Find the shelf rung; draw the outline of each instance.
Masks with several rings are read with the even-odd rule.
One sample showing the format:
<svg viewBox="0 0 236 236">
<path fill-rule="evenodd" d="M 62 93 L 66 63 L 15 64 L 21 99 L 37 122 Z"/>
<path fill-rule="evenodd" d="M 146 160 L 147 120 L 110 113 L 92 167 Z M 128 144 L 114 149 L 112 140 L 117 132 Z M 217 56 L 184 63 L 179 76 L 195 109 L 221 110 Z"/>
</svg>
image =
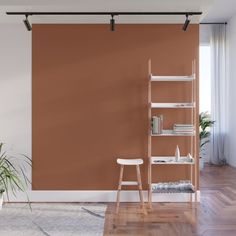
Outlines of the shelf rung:
<svg viewBox="0 0 236 236">
<path fill-rule="evenodd" d="M 169 183 L 152 183 L 151 188 L 152 186 L 152 192 L 155 193 L 193 193 L 195 192 L 195 188 L 193 184 L 189 183 L 182 184 L 182 187 L 180 182 L 177 182 L 175 186 L 175 184 L 171 184 L 168 186 Z M 163 185 L 161 188 L 160 185 L 160 184 Z M 164 186 L 165 185 L 165 188 Z"/>
<path fill-rule="evenodd" d="M 176 82 L 174 81 L 178 82 L 178 81 L 182 82 L 189 81 L 193 81 L 195 79 L 195 75 L 193 74 L 194 75 L 186 76 L 161 76 L 151 75 L 151 81 L 154 82 L 160 82 L 164 81 L 166 82 L 170 81 L 171 82 Z"/>
<path fill-rule="evenodd" d="M 151 159 L 151 164 L 156 165 L 191 165 L 195 164 L 194 158 L 190 157 L 192 158 L 191 160 L 193 161 L 189 161 L 186 156 L 181 156 L 177 162 L 175 160 L 175 156 L 152 156 Z"/>
<path fill-rule="evenodd" d="M 191 132 L 175 132 L 172 130 L 163 130 L 162 133 L 154 134 L 152 132 L 151 136 L 155 137 L 156 136 L 195 136 L 195 131 Z"/>
<path fill-rule="evenodd" d="M 152 101 L 151 106 L 151 108 L 173 108 L 177 109 L 184 108 L 195 108 L 195 102 L 189 103 L 153 103 Z"/>
<path fill-rule="evenodd" d="M 171 189 L 167 190 L 152 190 L 152 193 L 195 193 L 195 191 L 190 189 L 188 190 L 178 190 Z"/>
</svg>

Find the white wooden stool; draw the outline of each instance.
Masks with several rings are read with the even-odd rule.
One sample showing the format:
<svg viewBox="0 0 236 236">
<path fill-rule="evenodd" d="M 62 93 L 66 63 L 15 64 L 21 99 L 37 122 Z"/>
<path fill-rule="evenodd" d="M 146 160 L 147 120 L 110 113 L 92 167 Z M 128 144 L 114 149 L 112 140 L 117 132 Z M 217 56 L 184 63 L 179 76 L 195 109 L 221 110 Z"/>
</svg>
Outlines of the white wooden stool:
<svg viewBox="0 0 236 236">
<path fill-rule="evenodd" d="M 130 186 L 137 185 L 138 187 L 140 200 L 143 213 L 145 213 L 144 206 L 143 195 L 142 190 L 142 186 L 140 170 L 139 165 L 143 164 L 143 160 L 141 159 L 117 159 L 117 163 L 120 164 L 120 172 L 118 189 L 117 194 L 116 211 L 117 215 L 119 211 L 120 197 L 120 193 L 122 185 Z M 137 181 L 123 181 L 123 177 L 124 167 L 125 165 L 129 165 L 136 166 Z"/>
</svg>

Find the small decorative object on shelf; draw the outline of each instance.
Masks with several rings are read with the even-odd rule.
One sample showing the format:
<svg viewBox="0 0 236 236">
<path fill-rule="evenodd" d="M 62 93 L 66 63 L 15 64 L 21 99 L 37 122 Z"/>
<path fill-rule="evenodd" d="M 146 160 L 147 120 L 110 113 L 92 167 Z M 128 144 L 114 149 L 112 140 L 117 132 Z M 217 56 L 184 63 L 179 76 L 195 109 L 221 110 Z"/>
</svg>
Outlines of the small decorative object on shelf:
<svg viewBox="0 0 236 236">
<path fill-rule="evenodd" d="M 163 160 L 154 160 L 154 163 L 165 163 L 167 161 Z"/>
<path fill-rule="evenodd" d="M 175 161 L 178 162 L 180 158 L 180 151 L 178 145 L 176 146 L 175 155 Z"/>
<path fill-rule="evenodd" d="M 190 153 L 188 153 L 187 158 L 187 159 L 189 162 L 193 162 L 194 161 Z"/>
<path fill-rule="evenodd" d="M 161 115 L 159 116 L 153 116 L 152 119 L 152 134 L 161 134 L 163 130 L 163 116 Z"/>
</svg>

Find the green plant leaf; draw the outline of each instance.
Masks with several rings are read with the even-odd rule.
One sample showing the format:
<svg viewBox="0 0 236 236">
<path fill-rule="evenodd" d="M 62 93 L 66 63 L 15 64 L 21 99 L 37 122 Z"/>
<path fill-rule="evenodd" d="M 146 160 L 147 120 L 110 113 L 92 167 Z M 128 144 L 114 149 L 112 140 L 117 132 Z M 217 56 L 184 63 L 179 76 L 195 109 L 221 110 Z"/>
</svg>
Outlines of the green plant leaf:
<svg viewBox="0 0 236 236">
<path fill-rule="evenodd" d="M 25 166 L 26 165 L 32 166 L 32 163 L 29 157 L 23 154 L 21 154 L 17 156 L 11 156 L 6 153 L 8 152 L 3 151 L 3 143 L 0 143 L 0 191 L 5 190 L 8 199 L 9 201 L 9 192 L 10 190 L 15 197 L 18 191 L 20 191 L 25 192 L 27 200 L 29 204 L 31 210 L 32 210 L 27 192 L 26 191 L 26 186 L 31 183 L 29 179 L 27 177 L 24 172 Z M 18 159 L 18 163 L 15 163 L 11 160 L 16 159 Z M 23 181 L 20 179 L 23 178 Z"/>
<path fill-rule="evenodd" d="M 208 138 L 209 138 L 211 134 L 209 130 L 205 130 L 208 128 L 212 127 L 214 125 L 215 121 L 211 120 L 210 115 L 208 112 L 203 112 L 199 114 L 199 124 L 200 130 L 199 134 L 200 144 L 200 148 L 201 148 L 206 145 L 206 144 L 210 142 L 210 140 L 204 140 Z"/>
</svg>

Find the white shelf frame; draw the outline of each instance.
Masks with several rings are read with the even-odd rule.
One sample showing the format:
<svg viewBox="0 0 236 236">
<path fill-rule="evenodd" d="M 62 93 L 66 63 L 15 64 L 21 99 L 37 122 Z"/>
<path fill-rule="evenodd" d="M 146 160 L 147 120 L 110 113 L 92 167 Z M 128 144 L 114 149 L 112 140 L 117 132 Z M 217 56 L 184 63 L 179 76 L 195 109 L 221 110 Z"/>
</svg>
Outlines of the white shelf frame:
<svg viewBox="0 0 236 236">
<path fill-rule="evenodd" d="M 176 82 L 184 82 L 191 81 L 195 80 L 196 77 L 195 74 L 193 74 L 189 76 L 159 76 L 153 75 L 151 74 L 150 78 L 151 82 L 169 82 L 167 81 Z"/>
<path fill-rule="evenodd" d="M 196 189 L 194 185 L 192 183 L 192 189 L 194 189 L 190 192 L 185 191 L 181 191 L 171 192 L 169 189 L 169 192 L 167 188 L 166 190 L 164 189 L 161 191 L 154 191 L 152 188 L 154 186 L 157 184 L 158 184 L 158 182 L 156 183 L 152 183 L 151 185 L 152 193 L 153 194 L 158 193 L 162 194 L 163 193 L 184 193 L 182 194 L 190 193 L 188 194 L 196 193 Z"/>
<path fill-rule="evenodd" d="M 176 130 L 176 132 L 173 130 L 162 130 L 162 133 L 158 133 L 158 134 L 151 133 L 152 138 L 153 137 L 168 136 L 195 136 L 196 134 L 196 132 L 195 131 L 191 132 L 177 132 Z"/>
<path fill-rule="evenodd" d="M 151 106 L 152 109 L 159 108 L 171 108 L 178 109 L 182 108 L 180 109 L 185 108 L 195 108 L 195 104 L 194 102 L 186 103 L 153 103 L 152 101 Z"/>
<path fill-rule="evenodd" d="M 148 155 L 149 159 L 148 172 L 148 187 L 149 185 L 148 194 L 148 202 L 151 209 L 152 203 L 152 193 L 153 195 L 152 186 L 153 182 L 152 181 L 152 165 L 159 165 L 161 166 L 166 165 L 170 165 L 174 166 L 179 165 L 184 165 L 189 166 L 190 170 L 190 181 L 194 187 L 195 195 L 194 193 L 195 203 L 197 200 L 197 174 L 196 155 L 197 153 L 196 126 L 193 134 L 186 133 L 188 134 L 180 133 L 182 134 L 174 133 L 173 134 L 173 130 L 164 130 L 164 133 L 160 134 L 152 134 L 151 122 L 152 114 L 152 109 L 158 109 L 179 108 L 177 109 L 187 108 L 191 109 L 191 124 L 196 125 L 196 93 L 195 89 L 196 77 L 196 61 L 194 60 L 192 64 L 192 76 L 158 76 L 152 75 L 151 70 L 151 60 L 149 60 L 148 65 L 148 76 L 149 80 L 148 87 L 148 101 L 149 105 L 148 114 L 149 124 L 148 147 Z M 185 162 L 177 161 L 179 162 L 174 161 L 176 157 L 152 156 L 152 137 L 157 137 L 159 136 L 190 136 L 191 138 L 190 153 L 195 157 L 193 162 Z M 191 82 L 192 86 L 191 85 L 192 92 L 191 90 L 192 98 L 190 103 L 153 103 L 151 100 L 151 92 L 152 82 L 163 82 L 161 81 L 172 82 L 176 82 L 180 81 L 185 82 Z M 162 160 L 165 158 L 170 161 L 164 162 L 153 162 L 156 160 Z M 192 194 L 190 194 L 190 200 L 192 203 Z"/>
<path fill-rule="evenodd" d="M 174 156 L 151 156 L 151 164 L 154 165 L 193 165 L 195 164 L 194 160 L 194 158 L 192 162 L 188 161 L 186 161 L 184 160 L 188 157 L 184 156 L 181 156 L 179 160 L 179 161 L 176 162 Z M 164 162 L 156 162 L 158 161 L 166 161 Z"/>
</svg>

